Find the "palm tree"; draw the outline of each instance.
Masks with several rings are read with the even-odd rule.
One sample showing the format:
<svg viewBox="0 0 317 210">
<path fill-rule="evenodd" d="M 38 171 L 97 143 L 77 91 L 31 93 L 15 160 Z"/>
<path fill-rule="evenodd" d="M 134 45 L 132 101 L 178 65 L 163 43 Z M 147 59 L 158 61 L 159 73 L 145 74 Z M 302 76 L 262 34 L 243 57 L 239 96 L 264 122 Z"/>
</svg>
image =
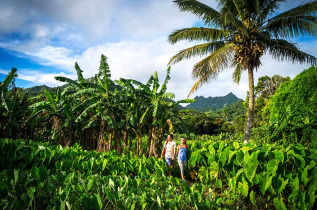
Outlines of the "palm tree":
<svg viewBox="0 0 317 210">
<path fill-rule="evenodd" d="M 285 2 L 285 0 L 218 0 L 219 10 L 214 9 L 205 4 L 195 0 L 175 0 L 174 3 L 183 11 L 190 12 L 199 17 L 207 27 L 198 27 L 186 28 L 174 31 L 169 36 L 168 41 L 173 44 L 181 40 L 198 41 L 205 41 L 206 43 L 201 44 L 179 51 L 176 55 L 172 57 L 168 65 L 176 63 L 194 56 L 208 56 L 193 66 L 192 77 L 197 80 L 189 94 L 190 95 L 195 91 L 203 84 L 215 79 L 220 72 L 229 67 L 234 67 L 233 80 L 239 84 L 241 73 L 246 69 L 248 73 L 249 83 L 249 99 L 248 118 L 244 138 L 245 143 L 250 137 L 253 120 L 254 106 L 254 79 L 253 72 L 259 68 L 261 64 L 260 59 L 264 53 L 269 54 L 275 59 L 282 61 L 288 61 L 300 63 L 308 63 L 313 65 L 317 65 L 317 59 L 313 56 L 301 51 L 296 44 L 290 42 L 284 39 L 295 38 L 305 35 L 309 35 L 315 37 L 317 34 L 317 0 L 296 7 L 280 14 L 272 16 L 279 8 L 281 2 Z"/>
</svg>

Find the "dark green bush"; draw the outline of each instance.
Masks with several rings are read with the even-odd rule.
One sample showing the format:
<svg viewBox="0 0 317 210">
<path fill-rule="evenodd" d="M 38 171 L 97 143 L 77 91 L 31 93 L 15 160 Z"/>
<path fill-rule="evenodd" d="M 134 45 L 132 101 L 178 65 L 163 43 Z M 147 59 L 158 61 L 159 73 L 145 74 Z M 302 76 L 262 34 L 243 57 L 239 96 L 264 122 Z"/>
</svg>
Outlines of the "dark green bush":
<svg viewBox="0 0 317 210">
<path fill-rule="evenodd" d="M 271 99 L 270 108 L 271 113 L 270 118 L 270 123 L 274 131 L 272 136 L 276 139 L 283 139 L 289 142 L 299 142 L 305 145 L 309 145 L 313 147 L 317 147 L 317 112 L 316 114 L 317 106 L 317 67 L 312 67 L 305 70 L 294 78 L 293 80 L 282 84 Z"/>
</svg>

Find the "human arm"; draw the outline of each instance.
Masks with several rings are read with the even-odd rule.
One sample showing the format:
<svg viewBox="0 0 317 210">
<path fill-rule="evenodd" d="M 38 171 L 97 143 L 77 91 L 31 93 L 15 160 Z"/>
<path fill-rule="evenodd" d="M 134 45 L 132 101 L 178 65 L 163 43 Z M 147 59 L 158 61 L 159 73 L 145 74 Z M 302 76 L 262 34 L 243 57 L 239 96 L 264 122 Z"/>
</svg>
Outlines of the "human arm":
<svg viewBox="0 0 317 210">
<path fill-rule="evenodd" d="M 173 155 L 172 160 L 174 160 L 176 158 L 178 150 L 178 145 L 177 148 L 177 153 L 176 150 L 176 142 L 174 148 L 174 149 L 173 153 L 174 151 L 174 157 Z"/>
<path fill-rule="evenodd" d="M 178 154 L 179 150 L 179 146 L 177 146 L 177 148 L 176 152 L 174 156 L 176 158 Z"/>
<path fill-rule="evenodd" d="M 164 153 L 165 155 L 166 149 L 166 143 L 165 141 L 161 155 L 161 158 L 163 158 Z"/>
</svg>

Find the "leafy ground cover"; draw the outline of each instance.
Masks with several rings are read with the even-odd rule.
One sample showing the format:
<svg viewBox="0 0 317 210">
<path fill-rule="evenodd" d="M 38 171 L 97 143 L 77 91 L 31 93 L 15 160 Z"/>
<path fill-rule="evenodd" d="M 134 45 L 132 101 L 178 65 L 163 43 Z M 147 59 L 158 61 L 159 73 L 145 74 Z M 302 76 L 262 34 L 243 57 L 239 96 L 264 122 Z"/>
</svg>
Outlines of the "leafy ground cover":
<svg viewBox="0 0 317 210">
<path fill-rule="evenodd" d="M 187 165 L 187 178 L 190 179 L 190 173 L 193 180 L 189 182 L 183 182 L 177 177 L 166 177 L 168 167 L 162 160 L 152 157 L 148 158 L 144 156 L 138 157 L 129 153 L 125 155 L 118 155 L 114 152 L 103 153 L 94 151 L 87 151 L 76 145 L 68 148 L 64 148 L 58 145 L 21 140 L 1 139 L 0 144 L 0 194 L 1 198 L 0 207 L 4 209 L 22 209 L 26 208 L 37 209 L 49 208 L 54 209 L 111 209 L 115 208 L 120 209 L 185 209 L 240 208 L 244 207 L 253 208 L 267 208 L 286 209 L 287 207 L 299 209 L 312 209 L 315 204 L 317 180 L 317 170 L 316 166 L 317 156 L 316 150 L 305 148 L 299 144 L 286 147 L 274 144 L 256 145 L 252 143 L 244 145 L 234 141 L 227 141 L 213 140 L 189 142 L 189 161 Z M 178 176 L 177 166 L 172 175 Z"/>
</svg>

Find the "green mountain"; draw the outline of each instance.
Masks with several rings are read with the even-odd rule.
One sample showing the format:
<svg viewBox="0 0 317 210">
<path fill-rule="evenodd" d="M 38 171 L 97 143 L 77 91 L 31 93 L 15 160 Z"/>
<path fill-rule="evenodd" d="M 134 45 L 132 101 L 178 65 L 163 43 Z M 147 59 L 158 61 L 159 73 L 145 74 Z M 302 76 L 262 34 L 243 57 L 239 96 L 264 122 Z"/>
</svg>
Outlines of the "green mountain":
<svg viewBox="0 0 317 210">
<path fill-rule="evenodd" d="M 219 110 L 239 100 L 242 100 L 237 97 L 231 92 L 225 96 L 211 97 L 206 98 L 202 96 L 196 96 L 194 99 L 197 101 L 195 102 L 190 104 L 185 107 L 187 109 L 193 109 L 198 111 L 205 112 L 212 110 Z"/>
<path fill-rule="evenodd" d="M 43 93 L 44 89 L 48 90 L 52 92 L 57 92 L 58 89 L 64 90 L 68 85 L 69 84 L 63 84 L 65 85 L 54 87 L 49 87 L 45 85 L 37 86 L 32 87 L 23 89 L 23 92 L 26 93 L 31 96 L 35 96 L 39 94 Z M 120 89 L 120 86 L 117 86 L 113 81 L 109 81 L 111 82 L 111 86 L 113 90 L 116 88 Z M 94 78 L 93 77 L 85 79 L 85 82 L 90 82 L 92 83 Z"/>
<path fill-rule="evenodd" d="M 44 93 L 42 92 L 46 89 L 47 90 L 51 90 L 51 92 L 53 88 L 49 87 L 45 85 L 40 85 L 42 86 L 36 86 L 24 89 L 23 90 L 24 93 L 26 93 L 31 96 L 35 96 L 41 93 Z"/>
</svg>

